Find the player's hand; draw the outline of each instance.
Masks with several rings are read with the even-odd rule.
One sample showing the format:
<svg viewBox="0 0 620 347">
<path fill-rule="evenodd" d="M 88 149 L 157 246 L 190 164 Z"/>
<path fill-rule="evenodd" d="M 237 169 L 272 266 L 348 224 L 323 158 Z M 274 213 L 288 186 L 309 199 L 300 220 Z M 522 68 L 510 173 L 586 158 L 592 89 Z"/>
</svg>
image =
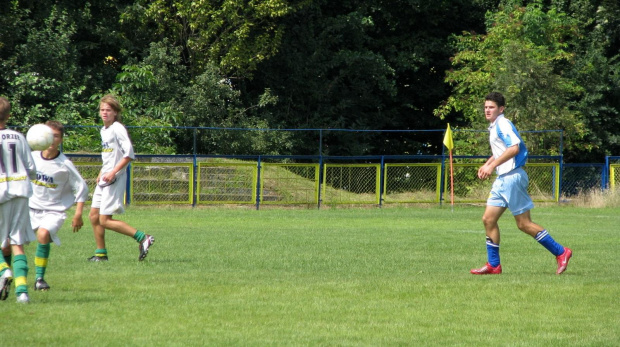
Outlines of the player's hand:
<svg viewBox="0 0 620 347">
<path fill-rule="evenodd" d="M 488 179 L 492 174 L 494 169 L 489 165 L 484 165 L 478 169 L 478 178 L 483 179 Z"/>
<path fill-rule="evenodd" d="M 103 180 L 105 182 L 110 182 L 114 180 L 115 180 L 116 176 L 113 172 L 109 171 L 111 172 L 107 172 L 101 175 L 101 180 Z"/>
<path fill-rule="evenodd" d="M 72 228 L 74 233 L 79 231 L 83 225 L 83 220 L 81 217 L 77 217 L 72 220 Z"/>
</svg>

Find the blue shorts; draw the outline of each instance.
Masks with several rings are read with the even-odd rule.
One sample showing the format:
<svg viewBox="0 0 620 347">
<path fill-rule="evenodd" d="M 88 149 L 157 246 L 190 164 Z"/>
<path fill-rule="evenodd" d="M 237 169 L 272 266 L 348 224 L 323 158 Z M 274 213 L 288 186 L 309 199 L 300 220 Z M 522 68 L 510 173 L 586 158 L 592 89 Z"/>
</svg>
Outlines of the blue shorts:
<svg viewBox="0 0 620 347">
<path fill-rule="evenodd" d="M 534 205 L 527 191 L 529 183 L 529 179 L 527 173 L 520 167 L 502 175 L 498 176 L 493 184 L 492 189 L 487 200 L 487 205 L 508 208 L 514 216 L 519 215 L 533 208 Z"/>
</svg>

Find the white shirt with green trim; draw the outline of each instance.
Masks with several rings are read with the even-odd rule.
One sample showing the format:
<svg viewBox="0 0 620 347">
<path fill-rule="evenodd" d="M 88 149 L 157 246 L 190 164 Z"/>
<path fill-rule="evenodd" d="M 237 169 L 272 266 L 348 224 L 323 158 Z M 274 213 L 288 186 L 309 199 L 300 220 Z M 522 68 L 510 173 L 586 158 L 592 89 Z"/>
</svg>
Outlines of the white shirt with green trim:
<svg viewBox="0 0 620 347">
<path fill-rule="evenodd" d="M 86 202 L 88 198 L 88 186 L 72 162 L 62 153 L 52 159 L 44 159 L 40 150 L 32 153 L 36 165 L 37 171 L 36 179 L 32 180 L 33 194 L 29 201 L 30 208 L 35 209 L 50 211 L 64 212 L 75 203 L 80 202 Z"/>
</svg>

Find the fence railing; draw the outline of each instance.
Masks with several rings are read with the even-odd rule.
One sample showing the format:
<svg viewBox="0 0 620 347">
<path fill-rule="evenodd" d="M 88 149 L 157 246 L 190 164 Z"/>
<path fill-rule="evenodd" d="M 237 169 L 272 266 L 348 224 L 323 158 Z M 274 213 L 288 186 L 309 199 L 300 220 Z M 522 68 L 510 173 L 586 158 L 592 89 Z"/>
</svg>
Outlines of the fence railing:
<svg viewBox="0 0 620 347">
<path fill-rule="evenodd" d="M 133 204 L 168 204 L 203 205 L 229 204 L 266 205 L 306 205 L 311 206 L 362 205 L 376 205 L 418 203 L 442 203 L 451 201 L 451 183 L 448 156 L 376 156 L 354 157 L 304 156 L 203 156 L 181 155 L 138 155 L 130 165 L 127 186 L 126 202 Z M 561 162 L 561 157 L 545 156 L 533 156 L 526 167 L 530 180 L 530 194 L 535 202 L 558 202 L 561 198 L 588 190 L 613 188 L 620 177 L 620 157 L 610 157 L 607 164 L 567 164 Z M 455 157 L 453 165 L 454 203 L 485 202 L 492 182 L 477 180 L 477 170 L 487 157 Z M 80 154 L 67 154 L 87 181 L 92 193 L 101 163 L 100 155 Z"/>
<path fill-rule="evenodd" d="M 447 155 L 443 142 L 446 129 L 427 129 L 423 130 L 407 129 L 384 130 L 362 129 L 268 129 L 207 127 L 175 126 L 147 126 L 125 125 L 133 142 L 135 152 L 153 155 L 209 155 L 213 154 L 230 156 L 243 155 L 251 155 L 256 156 L 269 154 L 323 156 L 352 156 L 397 154 L 410 155 Z M 63 151 L 69 153 L 93 153 L 100 150 L 100 125 L 75 125 L 65 124 L 66 133 L 62 145 Z M 561 156 L 563 149 L 563 130 L 523 130 L 519 133 L 527 144 L 530 155 Z M 488 145 L 480 146 L 479 144 L 488 142 L 488 130 L 480 130 L 452 128 L 456 154 L 478 155 L 488 153 Z M 28 130 L 26 126 L 11 126 L 15 129 L 24 133 Z"/>
</svg>

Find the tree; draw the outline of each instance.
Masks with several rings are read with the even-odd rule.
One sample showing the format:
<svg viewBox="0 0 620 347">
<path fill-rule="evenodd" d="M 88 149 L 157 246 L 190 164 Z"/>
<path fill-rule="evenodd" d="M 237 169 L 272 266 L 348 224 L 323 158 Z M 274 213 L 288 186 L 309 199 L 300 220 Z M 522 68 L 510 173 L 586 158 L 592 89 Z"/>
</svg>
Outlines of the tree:
<svg viewBox="0 0 620 347">
<path fill-rule="evenodd" d="M 620 5 L 617 1 L 599 0 L 574 0 L 572 1 L 558 1 L 564 10 L 579 21 L 579 26 L 584 32 L 583 36 L 575 45 L 576 58 L 573 68 L 569 73 L 585 90 L 582 96 L 576 103 L 576 107 L 584 116 L 587 131 L 583 148 L 574 148 L 568 156 L 567 160 L 587 162 L 599 162 L 607 155 L 617 155 L 620 151 L 620 136 L 616 130 L 620 127 L 620 69 Z"/>
<path fill-rule="evenodd" d="M 123 103 L 123 121 L 126 125 L 139 127 L 130 130 L 137 152 L 172 154 L 176 153 L 189 154 L 193 148 L 193 130 L 183 129 L 171 130 L 166 127 L 181 125 L 187 127 L 223 127 L 268 128 L 268 123 L 248 114 L 239 101 L 239 92 L 234 90 L 216 65 L 206 65 L 203 73 L 193 78 L 187 72 L 188 68 L 181 61 L 181 47 L 173 46 L 165 38 L 162 42 L 152 43 L 148 54 L 144 59 L 134 61 L 121 67 L 122 71 L 117 75 L 116 82 L 111 89 L 105 92 L 118 95 Z M 201 130 L 198 134 L 198 152 L 204 154 L 249 154 L 260 151 L 256 154 L 278 154 L 287 146 L 286 135 L 263 132 L 249 136 L 240 132 L 219 130 L 215 132 Z M 262 107 L 272 101 L 266 95 L 255 107 Z M 102 94 L 92 96 L 93 103 L 98 101 Z"/>
<path fill-rule="evenodd" d="M 44 20 L 45 28 L 18 34 L 18 37 L 22 36 L 20 41 L 14 43 L 12 55 L 5 58 L 2 62 L 6 90 L 10 96 L 17 124 L 30 124 L 44 121 L 56 106 L 64 101 L 74 92 L 70 86 L 62 81 L 77 79 L 76 50 L 71 44 L 71 37 L 76 31 L 75 25 L 68 20 L 67 13 L 52 7 L 49 17 Z M 26 23 L 31 22 L 25 19 L 28 11 L 19 11 L 17 16 L 22 18 L 21 22 Z"/>
<path fill-rule="evenodd" d="M 243 92 L 242 97 L 255 98 L 257 92 L 269 87 L 280 102 L 268 108 L 270 123 L 278 127 L 368 129 L 423 129 L 444 127 L 431 114 L 437 100 L 447 96 L 448 91 L 443 82 L 441 71 L 446 70 L 451 50 L 446 39 L 453 30 L 476 28 L 477 16 L 481 19 L 483 13 L 474 1 L 447 1 L 440 4 L 425 1 L 373 2 L 317 0 L 281 19 L 285 29 L 278 54 L 260 64 L 254 79 L 240 82 L 239 87 Z M 376 136 L 362 136 L 358 133 L 341 134 L 325 138 L 328 154 L 361 154 L 437 152 L 439 141 L 433 146 L 429 137 L 419 135 L 409 139 L 399 132 Z M 316 139 L 299 138 L 299 147 L 303 149 L 305 143 L 315 143 Z M 314 152 L 313 147 L 301 152 Z M 445 6 L 450 6 L 451 10 L 446 12 Z"/>
<path fill-rule="evenodd" d="M 0 76 L 0 93 L 8 96 L 13 104 L 13 124 L 31 124 L 53 118 L 68 124 L 93 124 L 94 114 L 90 100 L 90 96 L 114 82 L 114 78 L 122 62 L 120 52 L 129 45 L 117 29 L 118 9 L 126 4 L 129 0 L 93 0 L 86 2 L 77 2 L 70 0 L 53 0 L 25 1 L 13 0 L 3 8 L 0 18 Z"/>
<path fill-rule="evenodd" d="M 454 69 L 447 72 L 446 80 L 453 88 L 453 93 L 444 104 L 435 110 L 436 115 L 443 118 L 456 111 L 473 127 L 482 128 L 483 119 L 481 108 L 484 95 L 490 91 L 499 91 L 504 93 L 508 101 L 508 116 L 523 130 L 546 130 L 561 129 L 565 130 L 567 149 L 571 150 L 583 145 L 587 131 L 582 114 L 575 105 L 584 92 L 584 88 L 568 74 L 575 62 L 574 43 L 582 34 L 575 19 L 553 8 L 545 11 L 537 1 L 524 7 L 517 6 L 505 7 L 494 13 L 489 13 L 487 20 L 487 34 L 467 33 L 453 37 L 457 52 L 452 61 Z M 560 144 L 557 140 L 553 146 L 548 145 L 541 154 L 558 154 Z"/>
<path fill-rule="evenodd" d="M 226 74 L 232 77 L 241 78 L 251 77 L 258 64 L 277 53 L 283 29 L 277 20 L 293 11 L 296 5 L 287 0 L 243 1 L 226 0 L 222 1 L 204 0 L 195 1 L 191 0 L 157 1 L 138 0 L 131 11 L 126 12 L 126 18 L 137 18 L 141 22 L 147 20 L 156 25 L 156 33 L 162 37 L 169 37 L 174 45 L 183 47 L 183 56 L 193 75 L 198 75 L 210 64 L 215 64 Z"/>
</svg>

